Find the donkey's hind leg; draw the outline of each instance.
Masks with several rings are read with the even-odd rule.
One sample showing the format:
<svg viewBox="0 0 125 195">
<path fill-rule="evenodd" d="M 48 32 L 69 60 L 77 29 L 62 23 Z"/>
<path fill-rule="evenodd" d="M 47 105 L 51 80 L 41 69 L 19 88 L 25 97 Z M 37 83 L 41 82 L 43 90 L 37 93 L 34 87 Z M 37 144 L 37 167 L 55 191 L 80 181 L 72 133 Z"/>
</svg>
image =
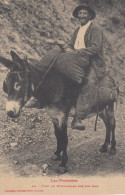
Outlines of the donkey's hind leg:
<svg viewBox="0 0 125 195">
<path fill-rule="evenodd" d="M 111 133 L 112 133 L 111 147 L 110 154 L 116 154 L 116 150 L 115 145 L 116 147 L 115 132 L 115 128 L 116 124 L 115 123 L 114 108 L 114 104 L 112 101 L 105 109 L 103 112 L 104 113 L 99 114 L 100 118 L 104 121 L 106 128 L 106 136 L 104 144 L 101 148 L 100 151 L 103 152 L 107 152 L 108 145 L 110 145 Z"/>
<path fill-rule="evenodd" d="M 112 102 L 108 105 L 108 109 L 106 111 L 108 119 L 109 124 L 109 128 L 110 128 L 112 134 L 111 147 L 110 153 L 111 155 L 115 155 L 116 153 L 116 148 L 114 147 L 116 147 L 115 132 L 116 123 L 115 119 L 114 110 L 114 102 Z"/>
<path fill-rule="evenodd" d="M 101 148 L 100 147 L 100 152 L 107 152 L 108 146 L 109 144 L 110 146 L 110 141 L 111 131 L 109 127 L 108 117 L 106 113 L 106 109 L 100 114 L 99 115 L 99 116 L 103 121 L 105 125 L 106 129 L 106 136 L 105 141 Z"/>
</svg>

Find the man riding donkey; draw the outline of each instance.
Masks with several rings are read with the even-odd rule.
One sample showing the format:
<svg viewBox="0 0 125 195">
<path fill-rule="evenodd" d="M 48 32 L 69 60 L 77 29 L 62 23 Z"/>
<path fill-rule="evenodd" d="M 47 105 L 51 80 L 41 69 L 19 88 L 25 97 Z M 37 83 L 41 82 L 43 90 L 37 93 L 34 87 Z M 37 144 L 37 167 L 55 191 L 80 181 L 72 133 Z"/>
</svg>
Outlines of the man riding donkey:
<svg viewBox="0 0 125 195">
<path fill-rule="evenodd" d="M 83 64 L 83 69 L 87 69 L 88 71 L 85 76 L 79 95 L 76 106 L 74 119 L 73 120 L 71 126 L 73 129 L 84 130 L 85 126 L 82 124 L 81 120 L 85 119 L 86 115 L 89 113 L 94 101 L 97 101 L 97 96 L 96 92 L 98 87 L 98 83 L 103 79 L 106 73 L 106 68 L 105 64 L 103 51 L 104 43 L 104 39 L 103 34 L 99 27 L 92 22 L 92 21 L 96 16 L 95 12 L 92 8 L 87 5 L 82 4 L 76 7 L 73 12 L 73 16 L 79 19 L 80 25 L 74 32 L 70 42 L 68 46 L 62 45 L 64 53 L 69 54 L 74 53 L 81 57 L 81 59 L 85 59 L 86 63 L 87 64 Z M 32 102 L 26 107 L 33 107 L 38 104 L 36 102 Z M 95 94 L 94 96 L 92 95 Z"/>
<path fill-rule="evenodd" d="M 74 9 L 73 14 L 74 17 L 78 18 L 78 19 L 80 23 L 80 27 L 76 29 L 73 35 L 71 40 L 70 45 L 71 48 L 77 50 L 75 51 L 88 59 L 89 63 L 92 67 L 90 72 L 89 75 L 88 81 L 86 85 L 82 87 L 81 92 L 79 95 L 78 100 L 76 105 L 76 109 L 75 116 L 72 123 L 72 128 L 79 129 L 84 129 L 84 126 L 82 126 L 81 119 L 84 119 L 89 112 L 93 103 L 92 95 L 93 89 L 94 86 L 97 85 L 98 79 L 100 79 L 105 75 L 106 71 L 106 70 L 103 51 L 104 39 L 103 34 L 99 27 L 93 23 L 92 22 L 96 15 L 94 10 L 90 7 L 87 5 L 79 5 Z M 70 51 L 69 47 L 68 49 L 67 47 L 67 51 Z"/>
</svg>

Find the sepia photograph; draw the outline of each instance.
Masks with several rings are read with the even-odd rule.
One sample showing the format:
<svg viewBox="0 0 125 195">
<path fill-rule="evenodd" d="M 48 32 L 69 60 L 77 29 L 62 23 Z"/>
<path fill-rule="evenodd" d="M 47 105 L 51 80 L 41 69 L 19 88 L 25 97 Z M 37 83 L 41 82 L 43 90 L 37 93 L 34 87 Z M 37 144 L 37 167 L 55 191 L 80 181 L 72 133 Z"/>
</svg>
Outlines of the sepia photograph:
<svg viewBox="0 0 125 195">
<path fill-rule="evenodd" d="M 0 0 L 0 195 L 9 194 L 52 194 L 56 195 L 60 194 L 98 195 L 125 194 L 125 108 L 125 36 L 125 0 Z"/>
</svg>

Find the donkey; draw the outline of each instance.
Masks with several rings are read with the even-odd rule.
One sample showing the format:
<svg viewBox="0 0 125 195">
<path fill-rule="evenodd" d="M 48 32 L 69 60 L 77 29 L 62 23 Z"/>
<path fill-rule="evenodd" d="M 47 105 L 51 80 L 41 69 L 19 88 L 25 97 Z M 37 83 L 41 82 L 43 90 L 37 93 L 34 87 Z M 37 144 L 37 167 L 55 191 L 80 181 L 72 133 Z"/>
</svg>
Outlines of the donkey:
<svg viewBox="0 0 125 195">
<path fill-rule="evenodd" d="M 38 67 L 34 66 L 33 63 L 29 63 L 27 59 L 22 59 L 12 50 L 10 53 L 12 57 L 12 61 L 7 59 L 3 57 L 0 57 L 0 61 L 10 70 L 5 79 L 3 83 L 3 88 L 4 92 L 8 94 L 8 99 L 6 105 L 6 111 L 8 116 L 12 118 L 19 117 L 20 112 L 22 108 L 30 98 L 32 96 L 38 99 L 41 103 L 42 108 L 46 107 L 49 111 L 50 116 L 52 120 L 54 126 L 57 143 L 57 149 L 52 157 L 53 160 L 57 161 L 61 161 L 59 167 L 59 171 L 64 174 L 67 170 L 66 166 L 68 161 L 67 148 L 68 143 L 67 130 L 67 124 L 69 113 L 72 107 L 76 105 L 77 100 L 80 88 L 78 84 L 69 79 L 59 72 L 53 68 L 45 76 L 42 71 L 40 71 Z M 106 127 L 106 136 L 105 141 L 101 148 L 100 147 L 100 152 L 107 152 L 108 145 L 111 143 L 110 155 L 116 153 L 115 127 L 114 105 L 114 101 L 110 101 L 109 103 L 99 106 L 98 107 L 98 113 L 99 117 L 103 120 Z M 97 113 L 97 104 L 92 106 L 91 112 Z M 43 76 L 45 78 L 42 80 Z"/>
</svg>

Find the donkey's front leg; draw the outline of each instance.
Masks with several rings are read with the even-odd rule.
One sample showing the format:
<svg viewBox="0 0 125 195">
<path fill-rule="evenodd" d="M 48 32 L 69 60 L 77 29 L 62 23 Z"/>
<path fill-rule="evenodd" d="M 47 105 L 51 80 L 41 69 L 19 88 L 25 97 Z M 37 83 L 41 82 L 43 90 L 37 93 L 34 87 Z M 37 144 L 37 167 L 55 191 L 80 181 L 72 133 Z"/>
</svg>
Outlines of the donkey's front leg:
<svg viewBox="0 0 125 195">
<path fill-rule="evenodd" d="M 57 149 L 52 158 L 52 160 L 56 161 L 61 160 L 61 162 L 59 166 L 59 172 L 62 174 L 66 172 L 67 170 L 66 165 L 68 161 L 67 148 L 68 143 L 67 128 L 67 123 L 64 119 L 63 121 L 60 127 L 59 128 L 59 123 L 54 124 L 56 138 L 57 140 Z M 60 155 L 61 153 L 62 151 L 62 156 Z"/>
<path fill-rule="evenodd" d="M 61 154 L 60 156 L 62 149 L 61 145 L 61 141 L 60 138 L 61 140 L 60 129 L 58 123 L 54 123 L 55 134 L 57 142 L 57 149 L 55 153 L 54 151 L 54 154 L 51 159 L 55 161 L 60 161 L 61 159 Z"/>
<path fill-rule="evenodd" d="M 60 172 L 58 173 L 65 174 L 63 173 L 67 172 L 67 168 L 66 166 L 68 161 L 67 148 L 68 143 L 67 128 L 67 124 L 64 122 L 63 122 L 59 130 L 59 135 L 57 143 L 58 143 L 57 148 L 57 152 L 58 150 L 57 154 L 59 151 L 62 151 L 61 163 L 60 163 L 58 171 Z"/>
<path fill-rule="evenodd" d="M 67 162 L 68 162 L 67 147 L 68 143 L 67 128 L 67 124 L 65 123 L 63 123 L 60 129 L 60 133 L 61 139 L 60 138 L 61 143 L 62 155 L 60 167 L 66 167 Z"/>
<path fill-rule="evenodd" d="M 68 114 L 64 113 L 66 114 L 62 117 L 62 121 L 60 127 L 60 142 L 62 151 L 62 155 L 61 162 L 59 166 L 59 171 L 60 173 L 64 173 L 67 172 L 67 168 L 66 167 L 68 160 L 67 150 L 68 140 L 67 132 L 67 128 Z"/>
<path fill-rule="evenodd" d="M 53 117 L 51 114 L 52 121 L 54 125 L 55 130 L 55 134 L 57 141 L 57 149 L 52 158 L 52 159 L 56 161 L 61 160 L 61 162 L 59 166 L 59 172 L 61 173 L 65 173 L 67 171 L 66 167 L 67 161 L 68 163 L 67 148 L 68 143 L 67 130 L 68 113 L 67 115 L 68 112 L 63 112 L 55 109 L 54 112 Z M 61 155 L 62 152 L 62 157 Z"/>
</svg>

